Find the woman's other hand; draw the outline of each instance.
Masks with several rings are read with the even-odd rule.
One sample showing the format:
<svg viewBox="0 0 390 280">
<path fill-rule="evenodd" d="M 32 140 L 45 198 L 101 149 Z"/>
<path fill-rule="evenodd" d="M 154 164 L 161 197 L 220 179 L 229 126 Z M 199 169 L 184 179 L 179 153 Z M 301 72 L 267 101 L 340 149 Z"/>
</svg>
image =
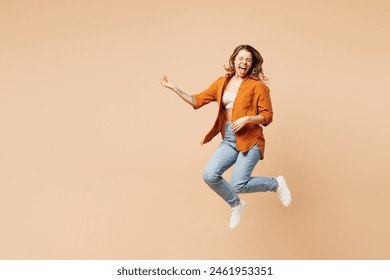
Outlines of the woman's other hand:
<svg viewBox="0 0 390 280">
<path fill-rule="evenodd" d="M 232 124 L 232 128 L 235 133 L 242 129 L 247 123 L 248 123 L 249 119 L 247 116 L 243 116 L 245 117 L 242 117 L 238 119 L 234 122 Z"/>
<path fill-rule="evenodd" d="M 161 78 L 161 81 L 160 82 L 163 86 L 172 90 L 174 90 L 175 86 L 168 78 L 167 75 L 163 75 Z"/>
</svg>

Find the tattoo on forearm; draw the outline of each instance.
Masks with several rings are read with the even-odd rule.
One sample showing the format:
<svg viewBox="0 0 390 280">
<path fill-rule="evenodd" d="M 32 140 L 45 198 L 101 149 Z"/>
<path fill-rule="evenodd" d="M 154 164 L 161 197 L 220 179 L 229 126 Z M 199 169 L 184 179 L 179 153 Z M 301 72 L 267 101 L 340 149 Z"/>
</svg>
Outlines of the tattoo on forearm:
<svg viewBox="0 0 390 280">
<path fill-rule="evenodd" d="M 195 105 L 196 103 L 195 98 L 191 95 L 188 94 L 184 92 L 180 89 L 177 87 L 175 87 L 175 91 L 182 96 L 186 98 L 188 98 L 192 101 L 190 102 Z"/>
</svg>

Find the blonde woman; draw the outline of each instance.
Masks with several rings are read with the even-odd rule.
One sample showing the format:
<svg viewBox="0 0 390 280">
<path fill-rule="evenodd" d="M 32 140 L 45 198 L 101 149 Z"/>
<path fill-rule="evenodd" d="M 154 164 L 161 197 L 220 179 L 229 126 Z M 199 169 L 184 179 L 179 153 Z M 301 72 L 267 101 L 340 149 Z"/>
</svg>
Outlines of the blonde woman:
<svg viewBox="0 0 390 280">
<path fill-rule="evenodd" d="M 263 59 L 259 52 L 250 45 L 239 45 L 233 52 L 229 60 L 229 66 L 225 67 L 227 74 L 219 78 L 207 89 L 195 95 L 186 94 L 164 75 L 161 79 L 161 85 L 173 91 L 186 102 L 197 109 L 211 102 L 218 102 L 219 108 L 217 118 L 211 130 L 204 138 L 201 143 L 207 143 L 218 134 L 221 133 L 223 139 L 207 164 L 203 174 L 203 178 L 207 185 L 229 204 L 231 208 L 231 215 L 229 226 L 232 230 L 238 225 L 242 214 L 246 206 L 246 202 L 241 200 L 237 194 L 243 193 L 264 192 L 276 192 L 284 206 L 289 206 L 291 202 L 291 194 L 283 175 L 276 178 L 268 177 L 252 177 L 252 172 L 257 163 L 264 158 L 265 144 L 263 129 L 272 122 L 273 114 L 269 88 L 264 83 L 265 79 L 262 67 Z M 229 183 L 223 177 L 224 172 L 234 165 Z"/>
</svg>

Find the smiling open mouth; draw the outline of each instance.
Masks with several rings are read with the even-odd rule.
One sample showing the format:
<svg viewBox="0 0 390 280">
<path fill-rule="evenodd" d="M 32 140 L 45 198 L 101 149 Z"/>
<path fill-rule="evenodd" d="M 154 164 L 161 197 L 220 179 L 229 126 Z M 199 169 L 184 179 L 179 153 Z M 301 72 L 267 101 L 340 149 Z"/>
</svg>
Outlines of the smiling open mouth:
<svg viewBox="0 0 390 280">
<path fill-rule="evenodd" d="M 240 73 L 244 74 L 246 71 L 246 66 L 239 66 L 238 69 L 240 72 Z"/>
</svg>

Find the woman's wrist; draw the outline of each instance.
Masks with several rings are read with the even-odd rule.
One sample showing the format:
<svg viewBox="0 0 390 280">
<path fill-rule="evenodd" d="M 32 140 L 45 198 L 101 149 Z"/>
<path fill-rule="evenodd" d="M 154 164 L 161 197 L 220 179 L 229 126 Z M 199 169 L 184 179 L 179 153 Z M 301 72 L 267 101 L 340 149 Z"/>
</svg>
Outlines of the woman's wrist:
<svg viewBox="0 0 390 280">
<path fill-rule="evenodd" d="M 260 115 L 256 115 L 258 116 L 246 116 L 246 121 L 247 125 L 248 123 L 259 124 L 259 125 L 264 123 L 264 117 Z"/>
</svg>

